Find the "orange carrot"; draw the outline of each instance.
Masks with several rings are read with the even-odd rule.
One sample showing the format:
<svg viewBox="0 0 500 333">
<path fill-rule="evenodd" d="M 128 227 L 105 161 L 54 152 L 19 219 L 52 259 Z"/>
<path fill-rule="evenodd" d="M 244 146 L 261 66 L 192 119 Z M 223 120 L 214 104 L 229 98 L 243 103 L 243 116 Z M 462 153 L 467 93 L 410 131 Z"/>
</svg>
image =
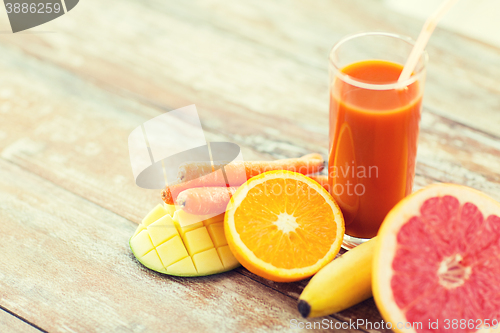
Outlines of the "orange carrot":
<svg viewBox="0 0 500 333">
<path fill-rule="evenodd" d="M 216 172 L 210 173 L 205 176 L 181 183 L 176 184 L 166 187 L 161 193 L 162 199 L 165 203 L 169 204 L 173 204 L 176 200 L 178 195 L 182 192 L 188 189 L 203 187 L 226 187 L 223 185 L 227 185 L 223 174 L 219 171 L 220 172 Z M 235 183 L 231 182 L 232 185 L 240 185 L 239 182 L 243 183 L 247 180 L 238 179 L 238 183 Z"/>
<path fill-rule="evenodd" d="M 200 177 L 208 169 L 208 163 L 197 163 L 185 164 L 180 170 L 180 179 L 186 181 L 166 187 L 162 192 L 162 198 L 165 203 L 173 205 L 177 197 L 181 192 L 187 189 L 201 187 L 224 187 L 224 185 L 237 186 L 241 185 L 249 179 L 264 172 L 274 170 L 286 170 L 293 171 L 304 174 L 317 173 L 324 169 L 324 160 L 320 154 L 309 154 L 299 158 L 278 160 L 274 161 L 263 161 L 233 162 L 224 166 L 224 170 L 230 184 L 228 184 L 222 171 L 212 172 Z"/>
<path fill-rule="evenodd" d="M 329 188 L 328 177 L 327 175 L 308 175 L 308 177 L 316 181 L 317 182 L 329 192 Z"/>
<path fill-rule="evenodd" d="M 220 214 L 224 212 L 231 197 L 237 189 L 239 187 L 201 187 L 197 188 L 193 188 L 182 191 L 177 197 L 176 204 L 188 213 L 197 215 Z M 329 186 L 328 183 L 328 177 L 324 175 L 307 176 L 316 181 L 328 191 Z"/>
<path fill-rule="evenodd" d="M 266 171 L 279 170 L 285 170 L 297 172 L 303 174 L 308 174 L 320 172 L 324 167 L 324 162 L 323 157 L 319 154 L 313 153 L 297 158 L 276 160 L 272 161 L 252 161 L 214 162 L 213 167 L 210 162 L 204 162 L 186 163 L 180 166 L 178 176 L 181 181 L 189 181 L 197 178 L 219 169 L 223 168 L 227 174 L 235 174 L 241 172 L 244 168 L 247 180 Z"/>
<path fill-rule="evenodd" d="M 185 190 L 177 196 L 176 205 L 180 206 L 187 213 L 198 215 L 219 214 L 224 213 L 231 197 L 237 189 L 239 187 L 201 187 L 199 188 L 193 188 Z"/>
</svg>

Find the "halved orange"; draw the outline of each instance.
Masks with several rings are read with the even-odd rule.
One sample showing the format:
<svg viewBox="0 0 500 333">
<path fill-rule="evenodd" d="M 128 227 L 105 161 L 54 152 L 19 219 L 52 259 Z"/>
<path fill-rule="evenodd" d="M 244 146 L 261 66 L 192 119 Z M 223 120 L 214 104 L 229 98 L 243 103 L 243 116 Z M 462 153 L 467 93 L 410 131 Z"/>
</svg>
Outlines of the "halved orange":
<svg viewBox="0 0 500 333">
<path fill-rule="evenodd" d="M 282 170 L 267 172 L 252 178 L 240 187 L 232 197 L 225 214 L 225 233 L 230 249 L 241 264 L 251 272 L 267 279 L 279 282 L 287 282 L 301 280 L 314 274 L 333 259 L 338 252 L 342 243 L 344 232 L 344 220 L 339 207 L 327 191 L 315 181 L 301 174 Z"/>
<path fill-rule="evenodd" d="M 387 326 L 398 332 L 499 332 L 500 323 L 500 204 L 479 191 L 463 186 L 447 184 L 437 184 L 425 188 L 406 198 L 394 207 L 384 220 L 378 235 L 373 264 L 372 283 L 374 298 Z"/>
</svg>

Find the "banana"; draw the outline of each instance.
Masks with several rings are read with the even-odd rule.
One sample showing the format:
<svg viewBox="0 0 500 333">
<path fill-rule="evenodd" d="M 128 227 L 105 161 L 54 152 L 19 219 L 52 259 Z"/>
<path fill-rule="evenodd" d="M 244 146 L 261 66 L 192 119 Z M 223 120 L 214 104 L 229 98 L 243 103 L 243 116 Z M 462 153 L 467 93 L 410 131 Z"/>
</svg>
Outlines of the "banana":
<svg viewBox="0 0 500 333">
<path fill-rule="evenodd" d="M 324 316 L 344 310 L 372 296 L 371 279 L 373 253 L 376 241 L 376 237 L 347 252 L 324 267 L 312 278 L 299 297 L 298 310 L 304 318 Z"/>
</svg>

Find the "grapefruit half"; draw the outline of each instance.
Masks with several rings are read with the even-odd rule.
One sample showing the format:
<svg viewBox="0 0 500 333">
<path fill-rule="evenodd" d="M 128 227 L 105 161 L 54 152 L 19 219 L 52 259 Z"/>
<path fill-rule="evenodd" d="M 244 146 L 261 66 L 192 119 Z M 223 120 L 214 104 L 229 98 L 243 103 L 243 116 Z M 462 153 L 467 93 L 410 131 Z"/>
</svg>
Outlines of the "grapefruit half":
<svg viewBox="0 0 500 333">
<path fill-rule="evenodd" d="M 447 184 L 437 184 L 425 188 L 409 196 L 396 205 L 386 217 L 378 233 L 379 237 L 374 255 L 372 281 L 374 298 L 383 317 L 395 332 L 500 332 L 500 204 L 481 192 L 463 186 Z"/>
</svg>

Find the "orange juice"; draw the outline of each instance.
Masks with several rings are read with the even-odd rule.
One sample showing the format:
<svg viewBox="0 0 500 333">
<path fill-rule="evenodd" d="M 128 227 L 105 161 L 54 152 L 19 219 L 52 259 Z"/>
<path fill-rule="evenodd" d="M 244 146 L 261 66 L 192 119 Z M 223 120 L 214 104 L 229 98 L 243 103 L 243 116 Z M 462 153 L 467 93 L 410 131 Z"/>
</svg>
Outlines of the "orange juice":
<svg viewBox="0 0 500 333">
<path fill-rule="evenodd" d="M 417 81 L 401 89 L 366 88 L 363 84 L 355 85 L 353 81 L 343 80 L 337 77 L 331 86 L 330 107 L 330 135 L 329 174 L 330 191 L 342 210 L 345 219 L 347 235 L 360 238 L 370 238 L 375 236 L 383 220 L 392 207 L 411 192 L 413 184 L 423 86 Z M 392 62 L 379 60 L 367 60 L 354 63 L 343 68 L 340 72 L 357 82 L 380 86 L 397 82 L 403 66 Z"/>
</svg>

